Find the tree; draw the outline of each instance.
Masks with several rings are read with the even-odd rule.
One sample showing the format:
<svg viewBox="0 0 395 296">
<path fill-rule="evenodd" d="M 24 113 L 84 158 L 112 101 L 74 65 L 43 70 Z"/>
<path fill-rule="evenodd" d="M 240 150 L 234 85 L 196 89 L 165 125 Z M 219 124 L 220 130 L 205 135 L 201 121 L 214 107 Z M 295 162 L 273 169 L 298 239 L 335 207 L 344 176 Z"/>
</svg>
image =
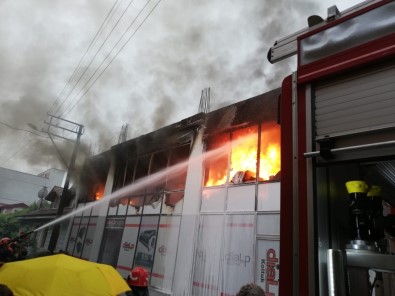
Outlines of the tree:
<svg viewBox="0 0 395 296">
<path fill-rule="evenodd" d="M 20 224 L 16 217 L 17 213 L 7 213 L 5 214 L 0 214 L 0 238 L 4 237 L 8 237 L 12 238 L 18 236 L 18 235 Z"/>
<path fill-rule="evenodd" d="M 13 213 L 0 214 L 0 239 L 3 237 L 8 237 L 13 238 L 18 236 L 21 225 L 21 223 L 17 218 L 17 217 L 37 210 L 40 208 L 47 208 L 51 205 L 44 201 L 40 206 L 37 202 L 35 202 L 30 206 L 29 207 Z"/>
</svg>

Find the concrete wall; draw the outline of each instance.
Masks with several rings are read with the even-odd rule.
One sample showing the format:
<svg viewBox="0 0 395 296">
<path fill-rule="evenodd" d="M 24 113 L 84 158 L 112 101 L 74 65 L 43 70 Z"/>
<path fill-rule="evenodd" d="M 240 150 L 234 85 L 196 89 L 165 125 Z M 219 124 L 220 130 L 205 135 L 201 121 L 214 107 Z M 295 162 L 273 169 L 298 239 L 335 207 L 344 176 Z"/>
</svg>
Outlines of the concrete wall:
<svg viewBox="0 0 395 296">
<path fill-rule="evenodd" d="M 54 185 L 62 186 L 64 180 L 65 172 L 60 170 L 54 169 L 48 170 L 44 176 L 38 176 L 22 172 L 1 168 L 0 169 L 0 203 L 8 204 L 23 203 L 30 205 L 35 202 L 39 202 L 38 193 L 43 187 L 47 187 L 49 192 Z"/>
</svg>

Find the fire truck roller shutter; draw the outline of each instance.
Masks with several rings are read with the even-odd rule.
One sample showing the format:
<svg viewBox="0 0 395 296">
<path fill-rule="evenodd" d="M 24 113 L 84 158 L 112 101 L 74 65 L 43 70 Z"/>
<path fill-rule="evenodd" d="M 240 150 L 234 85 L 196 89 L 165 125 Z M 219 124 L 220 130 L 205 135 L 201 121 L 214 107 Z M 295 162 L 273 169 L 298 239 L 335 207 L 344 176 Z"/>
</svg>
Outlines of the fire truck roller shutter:
<svg viewBox="0 0 395 296">
<path fill-rule="evenodd" d="M 338 77 L 316 84 L 315 88 L 313 110 L 316 134 L 315 135 L 317 141 L 327 138 L 332 138 L 363 133 L 367 133 L 373 130 L 393 128 L 395 124 L 394 116 L 395 112 L 395 62 L 393 62 L 373 66 L 365 69 Z"/>
</svg>

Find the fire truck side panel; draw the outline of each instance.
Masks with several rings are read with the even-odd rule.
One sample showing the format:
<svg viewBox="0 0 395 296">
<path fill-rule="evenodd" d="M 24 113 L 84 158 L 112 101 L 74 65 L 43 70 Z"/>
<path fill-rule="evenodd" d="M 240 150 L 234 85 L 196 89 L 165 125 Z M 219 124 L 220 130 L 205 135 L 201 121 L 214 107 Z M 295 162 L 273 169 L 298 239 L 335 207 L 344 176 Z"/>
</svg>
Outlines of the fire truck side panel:
<svg viewBox="0 0 395 296">
<path fill-rule="evenodd" d="M 292 75 L 285 78 L 282 84 L 281 109 L 281 141 L 282 145 L 281 162 L 281 170 L 282 174 L 281 179 L 281 196 L 280 209 L 281 213 L 280 232 L 280 236 L 282 243 L 280 246 L 281 259 L 283 263 L 281 267 L 281 276 L 280 295 L 293 295 L 293 290 L 294 281 L 293 276 L 294 272 L 293 267 L 297 260 L 297 256 L 295 259 L 292 246 L 295 239 L 293 227 L 298 224 L 293 217 L 293 210 L 294 206 L 293 199 L 293 166 L 294 168 L 292 150 L 293 145 L 292 120 L 293 116 L 292 107 L 292 95 L 293 79 Z"/>
<path fill-rule="evenodd" d="M 335 73 L 341 71 L 348 70 L 355 67 L 392 56 L 395 51 L 394 41 L 395 21 L 395 4 L 391 1 L 382 1 L 345 17 L 337 19 L 318 29 L 298 37 L 299 60 L 298 75 L 298 82 L 301 83 L 318 79 Z"/>
<path fill-rule="evenodd" d="M 312 223 L 315 223 L 309 217 L 308 210 L 311 203 L 308 199 L 307 192 L 307 184 L 306 163 L 302 153 L 306 150 L 306 91 L 303 86 L 298 88 L 296 84 L 296 73 L 284 80 L 282 89 L 281 108 L 282 146 L 282 171 L 281 194 L 281 241 L 283 242 L 280 246 L 282 262 L 288 262 L 282 265 L 281 274 L 280 295 L 307 295 L 314 290 L 314 284 L 311 283 L 309 274 L 314 272 L 314 254 L 312 246 L 308 244 L 312 239 Z M 283 243 L 289 240 L 293 243 Z M 287 256 L 285 261 L 282 256 Z"/>
<path fill-rule="evenodd" d="M 296 114 L 298 123 L 296 124 L 297 128 L 297 152 L 296 152 L 298 172 L 297 180 L 297 190 L 299 214 L 299 221 L 299 275 L 309 275 L 313 272 L 309 268 L 310 256 L 313 250 L 312 246 L 308 246 L 309 238 L 309 225 L 308 216 L 308 206 L 306 165 L 306 161 L 303 156 L 304 151 L 306 151 L 306 95 L 306 91 L 304 86 L 298 87 L 297 96 L 297 103 Z M 309 280 L 302 277 L 299 280 L 299 287 L 300 295 L 309 295 Z"/>
<path fill-rule="evenodd" d="M 368 277 L 382 272 L 389 279 L 386 272 L 395 268 L 385 264 L 393 261 L 395 256 L 385 253 L 385 249 L 375 250 L 367 239 L 353 240 L 350 233 L 356 227 L 366 227 L 360 221 L 356 224 L 351 223 L 350 207 L 345 183 L 354 180 L 369 180 L 369 186 L 385 184 L 383 180 L 372 174 L 379 172 L 381 167 L 391 165 L 393 157 L 395 118 L 395 33 L 395 2 L 381 1 L 344 19 L 340 18 L 325 26 L 299 37 L 299 65 L 297 75 L 297 88 L 293 87 L 289 77 L 283 82 L 282 109 L 282 136 L 286 142 L 292 127 L 293 153 L 283 145 L 282 165 L 294 158 L 293 178 L 283 168 L 281 211 L 281 241 L 291 233 L 286 227 L 290 220 L 299 225 L 292 238 L 300 243 L 293 245 L 293 268 L 282 265 L 280 295 L 323 295 L 370 295 L 371 282 Z M 291 193 L 289 181 L 293 181 L 293 216 L 287 208 L 289 199 L 286 193 Z M 290 248 L 281 244 L 281 258 L 292 256 Z M 289 277 L 293 271 L 293 294 L 285 286 L 289 286 Z M 359 253 L 360 248 L 368 251 L 365 256 L 370 256 L 373 261 L 369 261 Z M 321 46 L 316 56 L 307 50 Z M 297 121 L 290 122 L 293 107 Z M 391 286 L 391 280 L 387 279 L 384 285 Z M 358 216 L 362 214 L 364 209 L 358 209 Z M 373 32 L 364 31 L 368 26 Z M 341 41 L 343 32 L 347 37 Z M 349 25 L 354 29 L 348 33 Z M 389 200 L 392 193 L 387 191 Z M 390 185 L 386 190 L 393 190 Z M 322 42 L 329 39 L 328 43 Z"/>
</svg>

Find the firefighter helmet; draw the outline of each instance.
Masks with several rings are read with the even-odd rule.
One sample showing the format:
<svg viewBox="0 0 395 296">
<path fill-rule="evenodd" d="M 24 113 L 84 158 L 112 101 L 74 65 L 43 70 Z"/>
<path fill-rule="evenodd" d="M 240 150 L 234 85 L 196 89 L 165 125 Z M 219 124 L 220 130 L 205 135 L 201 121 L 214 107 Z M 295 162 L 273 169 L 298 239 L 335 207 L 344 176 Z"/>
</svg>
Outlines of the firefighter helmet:
<svg viewBox="0 0 395 296">
<path fill-rule="evenodd" d="M 131 270 L 128 283 L 132 286 L 143 287 L 148 287 L 148 272 L 142 267 L 135 267 Z"/>
<path fill-rule="evenodd" d="M 2 237 L 4 238 L 0 239 L 0 246 L 3 245 L 8 245 L 10 243 L 11 239 L 7 237 Z"/>
<path fill-rule="evenodd" d="M 10 242 L 11 242 L 11 239 L 7 237 L 3 237 L 5 238 L 0 239 L 0 247 L 4 246 L 2 247 L 6 249 L 12 253 L 14 253 L 14 250 Z"/>
</svg>

